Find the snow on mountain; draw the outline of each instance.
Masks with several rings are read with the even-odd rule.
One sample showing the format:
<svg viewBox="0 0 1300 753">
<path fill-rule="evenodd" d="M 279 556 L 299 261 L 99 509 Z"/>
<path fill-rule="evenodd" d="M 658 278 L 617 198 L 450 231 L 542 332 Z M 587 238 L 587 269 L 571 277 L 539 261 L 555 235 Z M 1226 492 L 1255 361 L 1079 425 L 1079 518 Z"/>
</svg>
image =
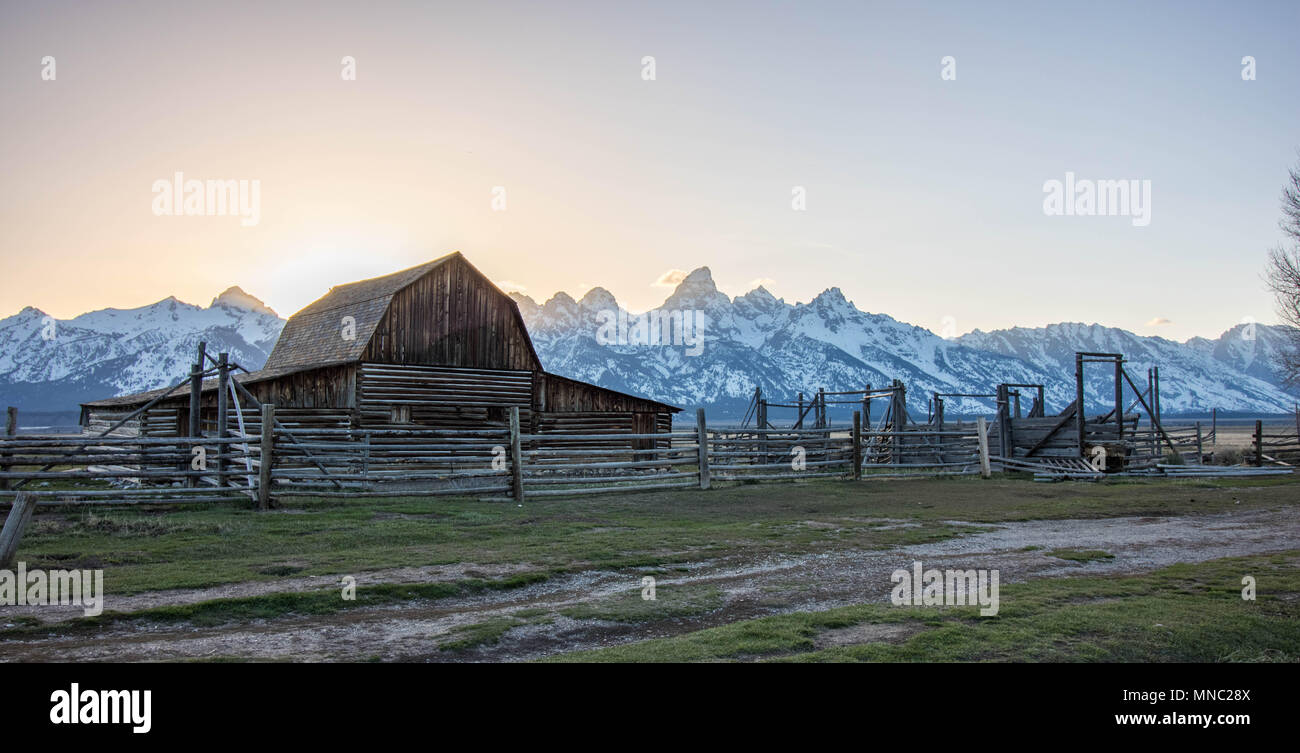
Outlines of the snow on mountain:
<svg viewBox="0 0 1300 753">
<path fill-rule="evenodd" d="M 546 368 L 556 373 L 684 406 L 707 405 L 734 416 L 743 410 L 757 385 L 772 399 L 793 399 L 798 392 L 838 391 L 888 385 L 896 377 L 907 385 L 910 411 L 924 415 L 932 393 L 990 394 L 999 382 L 1044 383 L 1048 410 L 1056 413 L 1074 399 L 1073 355 L 1076 350 L 1122 352 L 1130 359 L 1129 372 L 1144 387 L 1147 365 L 1161 365 L 1162 406 L 1166 412 L 1219 409 L 1258 412 L 1290 411 L 1294 399 L 1277 386 L 1279 380 L 1266 364 L 1287 335 L 1282 329 L 1255 325 L 1260 335 L 1253 351 L 1232 344 L 1232 329 L 1217 341 L 1181 343 L 1135 335 L 1124 330 L 1066 324 L 1035 330 L 1020 329 L 989 333 L 977 332 L 949 341 L 925 329 L 859 309 L 837 288 L 830 288 L 809 302 L 790 304 L 761 287 L 733 299 L 718 291 L 707 266 L 689 274 L 661 306 L 646 314 L 652 318 L 684 311 L 698 311 L 705 317 L 703 352 L 692 358 L 683 343 L 667 342 L 603 344 L 598 337 L 602 323 L 621 313 L 636 322 L 604 288 L 592 289 L 579 302 L 562 292 L 540 305 L 530 297 L 513 292 Z M 1085 369 L 1088 404 L 1104 411 L 1113 400 L 1112 375 Z M 949 414 L 991 411 L 992 399 L 947 398 Z"/>
<path fill-rule="evenodd" d="M 962 343 L 981 350 L 1017 357 L 1068 380 L 1074 376 L 1075 351 L 1122 353 L 1126 359 L 1126 369 L 1141 389 L 1146 387 L 1146 372 L 1150 366 L 1159 366 L 1162 411 L 1169 412 L 1203 411 L 1215 406 L 1221 410 L 1274 413 L 1290 411 L 1296 398 L 1282 389 L 1264 364 L 1269 359 L 1268 348 L 1277 348 L 1286 331 L 1279 327 L 1268 328 L 1270 346 L 1259 346 L 1265 325 L 1256 325 L 1256 341 L 1242 344 L 1240 328 L 1231 329 L 1212 345 L 1203 338 L 1184 344 L 1158 337 L 1140 336 L 1125 330 L 1093 324 L 1063 323 L 1040 328 L 1016 328 L 985 333 L 978 330 L 957 339 Z M 1113 376 L 1104 365 L 1087 365 L 1084 372 L 1090 399 L 1094 393 L 1102 406 L 1114 398 L 1106 399 L 1113 389 Z"/>
<path fill-rule="evenodd" d="M 717 290 L 707 267 L 693 271 L 653 314 L 662 317 L 682 312 L 700 312 L 704 319 L 702 351 L 696 356 L 687 355 L 687 345 L 663 337 L 649 344 L 602 344 L 598 339 L 602 311 L 622 311 L 605 291 L 589 293 L 579 303 L 561 292 L 541 306 L 526 296 L 514 294 L 545 366 L 556 373 L 684 406 L 709 405 L 732 415 L 743 410 L 757 385 L 772 399 L 794 398 L 800 390 L 810 394 L 819 388 L 835 391 L 885 386 L 896 377 L 908 384 L 910 409 L 924 413 L 931 392 L 987 392 L 998 379 L 1025 381 L 1046 375 L 1016 359 L 980 353 L 884 315 L 861 312 L 834 287 L 808 303 L 788 304 L 761 287 L 733 300 Z M 948 403 L 949 411 L 985 411 L 987 401 L 955 399 Z"/>
<path fill-rule="evenodd" d="M 1238 324 L 1214 340 L 1203 338 L 1193 338 L 1186 343 L 1199 353 L 1206 354 L 1234 369 L 1272 384 L 1280 386 L 1284 384 L 1284 376 L 1279 365 L 1279 356 L 1291 350 L 1294 337 L 1286 327 L 1260 324 Z M 1294 395 L 1300 395 L 1300 385 L 1286 390 Z"/>
<path fill-rule="evenodd" d="M 559 374 L 686 407 L 705 406 L 721 419 L 742 415 L 757 385 L 772 400 L 793 400 L 798 392 L 857 390 L 901 379 L 908 388 L 909 410 L 923 416 L 933 392 L 990 394 L 999 382 L 1045 384 L 1048 412 L 1058 412 L 1074 399 L 1074 351 L 1123 352 L 1129 373 L 1144 388 L 1148 365 L 1160 365 L 1165 412 L 1228 410 L 1271 414 L 1291 410 L 1297 393 L 1284 391 L 1273 357 L 1288 346 L 1289 330 L 1260 324 L 1235 326 L 1216 339 L 1194 338 L 1184 344 L 1098 325 L 1066 324 L 973 333 L 951 340 L 883 314 L 864 312 L 833 286 L 807 303 L 789 303 L 761 287 L 732 299 L 718 290 L 707 266 L 688 274 L 661 306 L 640 316 L 624 310 L 608 290 L 594 287 L 577 300 L 562 291 L 540 304 L 526 295 L 513 293 L 545 368 Z M 137 309 L 104 309 L 59 322 L 30 307 L 0 322 L 0 405 L 14 404 L 28 410 L 70 410 L 82 401 L 171 385 L 187 374 L 198 340 L 249 369 L 261 368 L 285 322 L 260 300 L 233 286 L 204 308 L 169 298 Z M 1086 368 L 1089 409 L 1107 410 L 1113 401 L 1112 375 L 1101 366 Z M 948 414 L 991 412 L 991 398 L 947 398 Z M 831 407 L 838 423 L 853 406 Z"/>
<path fill-rule="evenodd" d="M 234 286 L 215 298 L 207 309 L 172 298 L 134 309 L 105 309 L 87 313 L 68 320 L 56 320 L 32 306 L 0 322 L 0 404 L 16 405 L 29 410 L 66 410 L 74 408 L 78 402 L 172 385 L 188 372 L 198 341 L 207 341 L 210 352 L 228 352 L 233 361 L 253 371 L 263 365 L 285 322 L 261 301 Z"/>
</svg>

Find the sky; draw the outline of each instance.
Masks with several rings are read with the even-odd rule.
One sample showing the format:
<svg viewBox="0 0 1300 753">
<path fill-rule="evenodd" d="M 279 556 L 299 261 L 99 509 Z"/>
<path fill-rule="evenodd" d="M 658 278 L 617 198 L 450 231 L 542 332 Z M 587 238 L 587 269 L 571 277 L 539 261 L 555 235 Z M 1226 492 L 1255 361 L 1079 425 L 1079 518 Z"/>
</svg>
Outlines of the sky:
<svg viewBox="0 0 1300 753">
<path fill-rule="evenodd" d="M 760 282 L 786 301 L 805 301 L 834 285 L 859 307 L 934 330 L 971 331 L 1082 320 L 1168 337 L 1215 336 L 1242 320 L 1277 321 L 1261 278 L 1267 251 L 1281 243 L 1279 197 L 1288 170 L 1300 160 L 1300 3 L 573 2 L 467 3 L 413 2 L 29 3 L 0 1 L 0 271 L 0 318 L 32 305 L 60 319 L 104 307 L 132 308 L 172 296 L 201 305 L 236 284 L 287 316 L 341 283 L 381 275 L 458 250 L 499 285 L 543 301 L 561 289 L 576 297 L 599 284 L 634 311 L 661 304 L 674 273 L 708 265 L 723 292 L 740 295 Z M 1064 216 L 1045 213 L 1045 183 L 1076 179 L 1150 181 L 1149 224 L 1127 216 Z M 160 214 L 161 188 L 179 172 L 187 179 L 258 182 L 257 224 L 230 215 Z M 1254 80 L 1242 78 L 1247 55 L 1254 59 Z"/>
</svg>

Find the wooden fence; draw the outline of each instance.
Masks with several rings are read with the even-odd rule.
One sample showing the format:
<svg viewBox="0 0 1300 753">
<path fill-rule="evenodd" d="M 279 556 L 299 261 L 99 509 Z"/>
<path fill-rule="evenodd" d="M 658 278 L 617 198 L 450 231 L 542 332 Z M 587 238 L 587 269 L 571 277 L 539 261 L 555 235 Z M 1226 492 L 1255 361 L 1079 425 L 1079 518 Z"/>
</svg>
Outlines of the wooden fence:
<svg viewBox="0 0 1300 753">
<path fill-rule="evenodd" d="M 258 463 L 246 438 L 207 438 L 127 437 L 120 436 L 80 437 L 64 435 L 23 435 L 0 438 L 0 500 L 14 497 L 20 490 L 41 501 L 74 502 L 155 502 L 212 501 L 254 498 Z"/>
<path fill-rule="evenodd" d="M 1287 466 L 1300 466 L 1300 417 L 1297 418 L 1297 431 L 1276 430 L 1265 432 L 1262 421 L 1256 421 L 1252 439 L 1251 462 L 1256 466 L 1272 465 Z"/>
<path fill-rule="evenodd" d="M 264 509 L 282 497 L 469 496 L 495 500 L 708 487 L 713 483 L 829 478 L 864 479 L 989 474 L 994 470 L 1015 470 L 1069 477 L 1101 477 L 1081 459 L 1005 457 L 990 452 L 990 426 L 984 422 L 911 425 L 901 429 L 864 427 L 858 413 L 851 429 L 709 429 L 700 410 L 695 429 L 653 433 L 601 430 L 523 433 L 517 409 L 510 412 L 507 428 L 358 430 L 327 423 L 295 424 L 280 420 L 268 404 L 230 429 L 228 437 L 76 436 L 11 435 L 0 438 L 0 502 L 27 491 L 41 503 L 165 503 L 243 500 Z M 1191 447 L 1188 456 L 1205 459 L 1206 432 L 1195 426 L 1169 430 L 1168 439 L 1138 432 L 1126 436 L 1131 460 L 1147 449 L 1153 458 L 1172 441 L 1176 447 Z M 1300 437 L 1286 432 L 1265 433 L 1257 424 L 1253 464 L 1300 465 Z M 1057 469 L 1043 465 L 1054 461 L 1074 464 Z"/>
</svg>

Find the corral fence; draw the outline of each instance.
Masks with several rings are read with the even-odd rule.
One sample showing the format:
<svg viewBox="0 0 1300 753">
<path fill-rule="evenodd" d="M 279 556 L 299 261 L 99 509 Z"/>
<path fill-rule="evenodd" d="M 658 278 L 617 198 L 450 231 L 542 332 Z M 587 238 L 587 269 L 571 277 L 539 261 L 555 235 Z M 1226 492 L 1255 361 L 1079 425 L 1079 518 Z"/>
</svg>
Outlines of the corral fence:
<svg viewBox="0 0 1300 753">
<path fill-rule="evenodd" d="M 593 429 L 532 433 L 521 431 L 517 409 L 511 411 L 507 428 L 358 430 L 334 423 L 305 424 L 278 420 L 274 406 L 267 405 L 229 429 L 227 437 L 16 435 L 12 415 L 6 435 L 0 438 L 0 505 L 22 491 L 43 504 L 168 503 L 241 500 L 263 510 L 285 497 L 377 497 L 450 495 L 514 501 L 557 496 L 709 487 L 714 482 L 748 483 L 819 478 L 870 479 L 982 475 L 998 470 L 1033 472 L 1037 476 L 1083 478 L 1102 476 L 1078 458 L 1009 458 L 990 451 L 990 425 L 982 417 L 973 422 L 865 426 L 857 413 L 851 427 L 797 429 L 709 428 L 701 409 L 694 428 L 652 434 Z M 1253 465 L 1300 465 L 1300 439 L 1294 434 L 1257 428 Z M 1198 426 L 1172 430 L 1169 435 L 1175 446 L 1190 445 L 1192 456 L 1204 460 L 1208 437 Z M 1128 437 L 1134 457 L 1149 445 L 1153 466 L 1162 446 L 1139 432 Z"/>
<path fill-rule="evenodd" d="M 1126 438 L 1132 448 L 1128 456 L 1130 463 L 1158 462 L 1172 452 L 1181 455 L 1187 464 L 1202 465 L 1211 462 L 1217 442 L 1217 427 L 1203 427 L 1199 421 L 1193 425 L 1164 427 L 1163 430 L 1151 427 L 1136 428 L 1126 432 Z"/>
<path fill-rule="evenodd" d="M 507 428 L 359 430 L 326 423 L 304 425 L 278 419 L 274 406 L 265 405 L 219 437 L 43 435 L 16 435 L 11 428 L 0 440 L 0 504 L 22 491 L 42 503 L 75 504 L 150 502 L 166 503 L 244 500 L 263 510 L 280 497 L 352 497 L 457 495 L 509 500 L 627 491 L 709 488 L 712 481 L 740 482 L 826 478 L 867 478 L 981 473 L 981 425 L 947 430 L 869 428 L 789 430 L 709 429 L 701 409 L 694 428 L 653 434 L 591 429 L 530 434 L 520 430 L 518 411 L 512 411 Z"/>
<path fill-rule="evenodd" d="M 1266 432 L 1262 422 L 1257 420 L 1252 437 L 1251 458 L 1252 464 L 1257 467 L 1269 465 L 1286 466 L 1300 466 L 1300 414 L 1298 414 L 1296 431 L 1277 429 Z"/>
</svg>

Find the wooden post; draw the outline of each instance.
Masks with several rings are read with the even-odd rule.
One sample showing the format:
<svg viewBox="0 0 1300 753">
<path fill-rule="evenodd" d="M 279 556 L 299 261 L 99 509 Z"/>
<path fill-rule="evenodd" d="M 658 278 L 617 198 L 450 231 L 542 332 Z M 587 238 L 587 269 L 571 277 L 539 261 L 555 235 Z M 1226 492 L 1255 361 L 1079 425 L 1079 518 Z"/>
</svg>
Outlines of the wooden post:
<svg viewBox="0 0 1300 753">
<path fill-rule="evenodd" d="M 1084 395 L 1083 355 L 1076 352 L 1076 426 L 1079 457 L 1085 458 L 1085 420 L 1084 406 L 1085 402 Z M 1013 456 L 1004 449 L 1003 454 L 1006 458 Z"/>
<path fill-rule="evenodd" d="M 5 435 L 8 439 L 16 436 L 17 428 L 17 418 L 18 408 L 10 405 L 7 409 Z M 9 489 L 9 480 L 7 479 L 0 479 L 0 489 Z M 0 472 L 8 472 L 11 467 L 7 464 L 0 461 Z M 1 457 L 6 456 L 10 454 L 6 450 Z"/>
<path fill-rule="evenodd" d="M 977 417 L 976 424 L 978 437 L 979 455 L 981 473 L 981 477 L 987 479 L 991 477 L 991 470 L 988 437 L 988 431 L 985 419 L 982 415 Z"/>
<path fill-rule="evenodd" d="M 908 415 L 907 417 L 905 390 L 900 380 L 893 380 L 892 385 L 893 389 L 891 411 L 894 434 L 892 438 L 891 453 L 891 463 L 898 464 L 903 462 L 903 437 L 899 432 L 906 430 Z"/>
<path fill-rule="evenodd" d="M 1154 366 L 1153 371 L 1154 401 L 1152 407 L 1154 408 L 1157 418 L 1163 425 L 1163 419 L 1161 398 L 1160 377 L 1159 366 Z"/>
<path fill-rule="evenodd" d="M 217 437 L 223 439 L 228 438 L 228 412 L 229 408 L 228 395 L 229 388 L 228 383 L 229 376 L 228 353 L 223 352 L 218 355 L 217 422 Z M 217 454 L 216 462 L 217 484 L 220 488 L 228 486 L 226 471 L 226 461 L 228 445 L 219 444 L 215 446 Z"/>
<path fill-rule="evenodd" d="M 0 531 L 0 568 L 10 568 L 13 564 L 16 557 L 17 548 L 26 527 L 33 515 L 36 507 L 36 498 L 28 493 L 20 492 L 16 495 L 3 527 Z M 19 588 L 26 587 L 22 584 L 18 584 Z"/>
<path fill-rule="evenodd" d="M 202 431 L 200 417 L 200 410 L 202 379 L 206 354 L 206 342 L 199 342 L 197 352 L 197 359 L 191 370 L 189 436 L 194 437 L 202 436 Z"/>
<path fill-rule="evenodd" d="M 523 487 L 521 442 L 520 435 L 520 422 L 518 406 L 511 406 L 509 423 L 510 439 L 510 458 L 512 474 L 512 494 L 517 503 L 523 504 L 525 495 Z"/>
<path fill-rule="evenodd" d="M 797 398 L 798 410 L 796 422 L 793 428 L 798 429 L 802 429 L 804 412 L 804 393 L 799 391 Z"/>
<path fill-rule="evenodd" d="M 1262 466 L 1263 461 L 1262 448 L 1262 421 L 1258 419 L 1255 423 L 1254 442 L 1255 453 L 1254 462 L 1255 467 Z"/>
<path fill-rule="evenodd" d="M 1201 465 L 1204 461 L 1203 438 L 1202 433 L 1201 422 L 1197 420 L 1196 425 L 1197 464 Z"/>
<path fill-rule="evenodd" d="M 996 390 L 996 402 L 997 408 L 996 419 L 999 432 L 999 439 L 1000 455 L 1007 457 L 1014 457 L 1013 447 L 1014 441 L 1011 421 L 1009 388 L 1004 384 L 999 384 Z"/>
<path fill-rule="evenodd" d="M 1121 357 L 1116 357 L 1115 363 L 1114 386 L 1115 414 L 1117 425 L 1117 435 L 1116 439 L 1117 443 L 1122 443 L 1124 434 L 1123 397 L 1123 366 Z"/>
<path fill-rule="evenodd" d="M 696 415 L 697 420 L 698 450 L 699 484 L 701 489 L 710 489 L 711 483 L 709 464 L 709 453 L 705 412 L 703 408 L 698 408 Z"/>
<path fill-rule="evenodd" d="M 1211 427 L 1211 445 L 1214 450 L 1217 450 L 1217 408 L 1212 408 L 1211 415 L 1212 426 Z"/>
<path fill-rule="evenodd" d="M 271 488 L 274 447 L 274 435 L 275 409 L 273 404 L 263 402 L 261 409 L 260 463 L 258 477 L 257 506 L 259 510 L 268 510 L 271 504 L 270 487 Z"/>
<path fill-rule="evenodd" d="M 862 446 L 862 413 L 856 410 L 853 414 L 852 443 L 852 455 L 853 469 L 852 476 L 854 480 L 860 480 L 862 476 L 862 461 L 863 457 Z"/>
<path fill-rule="evenodd" d="M 1152 427 L 1151 438 L 1150 451 L 1153 458 L 1160 458 L 1160 422 L 1156 419 L 1153 411 L 1148 406 L 1148 414 L 1150 415 Z M 1154 386 L 1147 392 L 1147 399 L 1154 402 Z"/>
<path fill-rule="evenodd" d="M 199 342 L 197 350 L 197 359 L 191 368 L 190 377 L 189 422 L 188 437 L 195 438 L 201 436 L 201 426 L 200 415 L 202 375 L 206 350 L 206 342 Z M 199 485 L 198 477 L 186 475 L 186 486 L 193 487 Z M 190 445 L 190 451 L 192 454 L 194 445 Z M 186 469 L 190 467 L 187 460 Z"/>
</svg>

